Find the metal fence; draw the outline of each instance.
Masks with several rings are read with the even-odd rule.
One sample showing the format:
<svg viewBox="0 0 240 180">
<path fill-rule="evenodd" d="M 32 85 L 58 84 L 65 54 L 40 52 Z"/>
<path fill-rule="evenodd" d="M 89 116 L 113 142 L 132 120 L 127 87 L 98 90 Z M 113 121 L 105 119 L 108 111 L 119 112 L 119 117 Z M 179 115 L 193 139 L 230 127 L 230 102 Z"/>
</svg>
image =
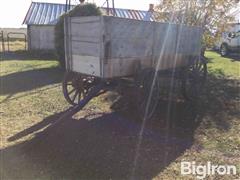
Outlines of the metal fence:
<svg viewBox="0 0 240 180">
<path fill-rule="evenodd" d="M 1 45 L 0 52 L 9 52 L 22 50 L 20 51 L 26 51 L 27 49 L 27 35 L 25 33 L 17 32 L 7 32 L 1 31 L 0 34 L 0 43 Z"/>
</svg>

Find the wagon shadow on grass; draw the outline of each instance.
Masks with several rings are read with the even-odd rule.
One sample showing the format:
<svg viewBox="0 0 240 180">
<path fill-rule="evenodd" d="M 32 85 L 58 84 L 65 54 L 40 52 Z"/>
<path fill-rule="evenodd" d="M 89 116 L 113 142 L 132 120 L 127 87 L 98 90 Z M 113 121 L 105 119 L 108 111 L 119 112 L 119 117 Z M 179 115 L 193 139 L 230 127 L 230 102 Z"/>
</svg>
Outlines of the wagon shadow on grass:
<svg viewBox="0 0 240 180">
<path fill-rule="evenodd" d="M 240 61 L 240 53 L 232 53 L 227 56 L 227 57 L 232 59 L 232 61 Z"/>
<path fill-rule="evenodd" d="M 40 132 L 36 133 L 34 138 L 27 142 L 24 142 L 2 150 L 4 167 L 3 177 L 8 178 L 32 178 L 36 177 L 44 179 L 52 178 L 56 179 L 60 178 L 73 179 L 132 179 L 133 164 L 136 153 L 136 148 L 139 138 L 139 133 L 141 126 L 141 122 L 132 120 L 122 116 L 117 112 L 109 113 L 96 117 L 94 114 L 85 118 L 77 119 L 66 115 L 70 111 L 66 111 L 50 116 L 39 123 L 17 134 L 8 140 L 13 141 L 44 128 L 47 128 Z M 198 123 L 195 122 L 196 115 L 187 110 L 185 104 L 179 103 L 175 103 L 171 113 L 175 115 L 170 117 L 172 126 L 168 131 L 161 121 L 166 117 L 161 111 L 159 122 L 148 122 L 144 131 L 140 148 L 138 161 L 134 175 L 135 179 L 150 179 L 154 177 L 192 145 L 194 131 Z M 160 105 L 163 109 L 165 106 Z"/>
<path fill-rule="evenodd" d="M 210 118 L 212 122 L 216 127 L 218 129 L 223 131 L 227 131 L 231 128 L 228 121 L 235 116 L 237 117 L 239 114 L 239 104 L 238 102 L 240 97 L 239 90 L 239 86 L 240 82 L 239 79 L 230 78 L 226 78 L 223 72 L 216 70 L 218 71 L 213 71 L 209 73 L 208 78 L 208 83 L 206 84 L 205 91 L 204 95 L 201 101 L 201 108 Z M 212 123 L 208 121 L 209 125 Z"/>
<path fill-rule="evenodd" d="M 4 52 L 0 52 L 0 61 L 7 61 L 16 60 L 20 61 L 29 60 L 53 60 L 55 61 L 57 59 L 56 54 L 54 51 L 42 50 L 34 50 L 30 51 L 20 50 L 16 50 L 18 51 Z"/>
<path fill-rule="evenodd" d="M 23 92 L 27 92 L 27 96 L 30 92 L 27 91 L 29 91 L 49 85 L 53 84 L 60 83 L 62 79 L 63 73 L 58 67 L 54 68 L 48 68 L 36 69 L 32 70 L 13 73 L 5 75 L 0 77 L 1 86 L 0 95 L 7 95 L 7 97 L 3 100 L 4 102 L 13 96 L 14 94 Z"/>
<path fill-rule="evenodd" d="M 130 109 L 125 108 L 126 115 L 120 114 L 118 108 L 112 113 L 97 115 L 93 114 L 87 117 L 79 119 L 72 117 L 71 109 L 53 115 L 46 118 L 41 122 L 9 138 L 9 141 L 14 141 L 32 133 L 37 133 L 33 139 L 2 150 L 4 168 L 2 174 L 3 178 L 9 179 L 14 178 L 20 178 L 59 179 L 132 179 L 133 164 L 136 153 L 136 148 L 139 138 L 139 131 L 141 127 L 141 122 L 133 119 Z M 171 106 L 170 117 L 166 113 L 166 105 L 169 101 L 161 101 L 158 107 L 159 111 L 157 115 L 158 119 L 148 121 L 144 131 L 140 148 L 138 161 L 134 175 L 135 179 L 151 179 L 157 175 L 172 162 L 193 145 L 194 133 L 203 119 L 204 114 L 206 110 L 210 111 L 214 121 L 218 126 L 218 128 L 228 130 L 227 120 L 216 118 L 214 115 L 225 108 L 221 101 L 223 97 L 229 100 L 236 98 L 237 88 L 232 86 L 232 81 L 210 77 L 209 83 L 206 88 L 207 94 L 201 103 L 200 109 L 196 110 L 193 104 L 185 102 L 171 102 Z M 169 117 L 169 127 L 166 129 L 166 118 Z M 120 103 L 119 99 L 116 103 Z M 224 87 L 224 92 L 221 91 Z M 36 132 L 42 130 L 41 132 Z"/>
<path fill-rule="evenodd" d="M 226 58 L 230 58 L 232 62 L 236 61 L 240 61 L 240 54 L 238 53 L 231 53 L 226 56 L 224 57 Z M 208 58 L 208 63 L 212 63 L 213 58 Z M 219 53 L 219 57 L 222 57 L 220 55 Z"/>
</svg>

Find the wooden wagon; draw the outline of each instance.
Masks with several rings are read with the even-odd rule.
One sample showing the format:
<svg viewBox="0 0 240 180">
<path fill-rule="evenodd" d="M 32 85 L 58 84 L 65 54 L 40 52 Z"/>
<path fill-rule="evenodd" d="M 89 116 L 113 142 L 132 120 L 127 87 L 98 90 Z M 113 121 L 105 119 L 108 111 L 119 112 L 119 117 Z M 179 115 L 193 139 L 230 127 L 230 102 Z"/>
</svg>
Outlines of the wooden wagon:
<svg viewBox="0 0 240 180">
<path fill-rule="evenodd" d="M 102 89 L 107 82 L 127 77 L 132 77 L 141 97 L 141 101 L 139 105 L 146 117 L 151 117 L 155 110 L 159 99 L 160 83 L 159 77 L 168 76 L 181 80 L 182 84 L 182 91 L 184 96 L 189 99 L 195 97 L 205 79 L 207 71 L 206 63 L 201 55 L 201 40 L 202 32 L 201 28 L 167 23 L 141 21 L 137 20 L 107 16 L 91 16 L 87 17 L 67 17 L 65 20 L 65 42 L 66 68 L 67 72 L 63 81 L 63 90 L 66 100 L 73 105 L 84 105 Z"/>
</svg>

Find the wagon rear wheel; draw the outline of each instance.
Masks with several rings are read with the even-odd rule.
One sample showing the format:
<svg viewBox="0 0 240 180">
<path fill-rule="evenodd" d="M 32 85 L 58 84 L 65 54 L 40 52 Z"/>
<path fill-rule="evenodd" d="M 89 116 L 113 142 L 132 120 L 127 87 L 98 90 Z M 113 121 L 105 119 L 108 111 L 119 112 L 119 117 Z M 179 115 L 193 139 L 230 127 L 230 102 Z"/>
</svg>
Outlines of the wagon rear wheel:
<svg viewBox="0 0 240 180">
<path fill-rule="evenodd" d="M 199 96 L 202 92 L 204 88 L 204 86 L 207 76 L 207 63 L 205 58 L 203 57 L 201 57 L 193 64 L 188 67 L 185 72 L 184 75 L 182 82 L 182 92 L 185 99 L 190 100 L 197 100 Z"/>
<path fill-rule="evenodd" d="M 68 103 L 72 105 L 76 105 L 80 103 L 85 97 L 88 93 L 89 91 L 94 85 L 96 81 L 97 80 L 93 77 L 89 76 L 85 76 L 77 73 L 71 72 L 66 72 L 64 76 L 62 85 L 63 91 L 64 96 Z"/>
<path fill-rule="evenodd" d="M 155 71 L 153 70 L 147 69 L 140 72 L 139 71 L 139 75 L 137 78 L 137 85 L 138 91 L 137 96 L 138 94 L 137 101 L 137 107 L 139 115 L 144 119 L 148 119 L 152 118 L 156 110 L 159 100 L 159 94 L 160 96 L 159 89 L 159 83 L 157 79 L 158 78 L 154 79 Z"/>
</svg>

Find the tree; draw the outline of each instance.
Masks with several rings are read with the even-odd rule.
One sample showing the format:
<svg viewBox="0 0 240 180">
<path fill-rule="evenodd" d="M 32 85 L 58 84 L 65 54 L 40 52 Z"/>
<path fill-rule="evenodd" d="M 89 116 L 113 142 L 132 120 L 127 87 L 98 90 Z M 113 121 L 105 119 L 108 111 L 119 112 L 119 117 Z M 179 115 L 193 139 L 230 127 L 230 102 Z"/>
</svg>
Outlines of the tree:
<svg viewBox="0 0 240 180">
<path fill-rule="evenodd" d="M 240 0 L 161 0 L 156 8 L 155 8 L 158 13 L 158 17 L 157 18 L 161 21 L 179 23 L 194 26 L 198 26 L 202 27 L 204 32 L 203 41 L 206 46 L 211 46 L 216 39 L 226 27 L 227 23 L 233 20 L 233 18 L 230 13 L 230 10 L 238 4 Z"/>
</svg>

